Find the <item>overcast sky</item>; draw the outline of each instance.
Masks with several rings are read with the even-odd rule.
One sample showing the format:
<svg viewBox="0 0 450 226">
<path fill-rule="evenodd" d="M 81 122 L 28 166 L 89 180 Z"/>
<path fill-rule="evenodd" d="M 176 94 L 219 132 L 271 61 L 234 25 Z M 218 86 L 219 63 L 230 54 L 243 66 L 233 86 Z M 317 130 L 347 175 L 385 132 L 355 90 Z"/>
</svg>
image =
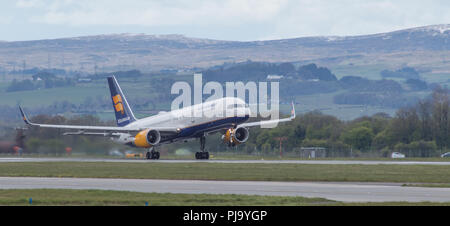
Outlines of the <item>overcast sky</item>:
<svg viewBox="0 0 450 226">
<path fill-rule="evenodd" d="M 154 1 L 145 0 L 0 0 L 0 40 L 12 41 L 17 40 L 31 40 L 115 33 L 176 34 L 181 34 L 191 37 L 207 38 L 225 40 L 264 40 L 310 36 L 353 35 L 379 33 L 407 28 L 437 24 L 450 24 L 450 1 L 446 0 L 286 0 L 161 0 Z"/>
</svg>

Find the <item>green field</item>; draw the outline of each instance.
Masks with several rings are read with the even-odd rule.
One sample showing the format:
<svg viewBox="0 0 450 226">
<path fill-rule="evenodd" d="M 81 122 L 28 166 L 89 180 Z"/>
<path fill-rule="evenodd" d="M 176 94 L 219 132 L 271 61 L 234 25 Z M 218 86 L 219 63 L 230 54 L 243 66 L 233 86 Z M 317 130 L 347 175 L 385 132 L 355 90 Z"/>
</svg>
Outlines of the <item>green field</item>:
<svg viewBox="0 0 450 226">
<path fill-rule="evenodd" d="M 255 181 L 325 181 L 344 182 L 348 181 L 359 182 L 388 182 L 411 183 L 450 183 L 450 166 L 424 165 L 318 165 L 300 164 L 251 164 L 229 163 L 160 163 L 150 162 L 122 163 L 100 162 L 48 162 L 26 163 L 0 163 L 0 176 L 21 177 L 71 177 L 94 178 L 134 178 L 143 179 L 220 180 Z"/>
<path fill-rule="evenodd" d="M 18 103 L 25 107 L 30 107 L 48 106 L 52 104 L 56 101 L 68 101 L 74 104 L 78 104 L 82 103 L 88 98 L 109 98 L 109 92 L 106 80 L 96 80 L 91 83 L 83 84 L 78 84 L 73 87 L 54 88 L 29 91 L 13 92 L 8 93 L 4 91 L 9 83 L 0 82 L 0 94 L 4 97 L 3 105 L 16 106 Z M 301 95 L 293 97 L 298 104 L 296 107 L 298 114 L 315 110 L 319 110 L 325 114 L 330 114 L 344 120 L 350 120 L 361 116 L 372 115 L 379 112 L 385 112 L 391 115 L 395 113 L 396 109 L 385 107 L 372 106 L 350 105 L 339 105 L 333 103 L 333 96 L 346 91 L 342 90 L 337 92 L 308 95 Z M 152 86 L 152 80 L 165 76 L 142 76 L 139 80 L 131 79 L 119 79 L 119 83 L 133 106 L 135 100 L 141 97 L 150 98 L 157 98 L 158 94 Z M 348 75 L 356 75 L 366 77 L 370 79 L 380 79 L 379 72 L 383 67 L 379 65 L 369 66 L 351 66 L 345 65 L 331 68 L 336 74 L 338 78 Z M 151 106 L 159 110 L 168 110 L 171 102 L 163 103 L 156 101 L 156 106 Z M 282 113 L 288 114 L 291 108 L 290 104 L 283 104 L 279 107 Z M 111 119 L 114 114 L 104 113 L 96 114 L 102 119 Z M 176 80 L 182 79 L 187 80 L 192 79 L 192 75 L 170 77 Z M 415 92 L 409 95 L 421 97 L 428 93 L 423 94 Z M 139 116 L 148 116 L 148 114 L 136 114 Z"/>
<path fill-rule="evenodd" d="M 87 98 L 97 98 L 98 96 L 102 97 L 109 98 L 110 94 L 107 81 L 105 78 L 100 80 L 96 80 L 90 83 L 80 83 L 75 86 L 56 88 L 14 92 L 6 92 L 6 88 L 10 85 L 10 82 L 0 82 L 0 95 L 4 97 L 1 104 L 14 106 L 19 102 L 24 106 L 32 107 L 43 106 L 47 106 L 53 104 L 54 101 L 68 101 L 75 104 L 82 103 Z M 142 76 L 139 80 L 131 79 L 118 79 L 122 89 L 129 99 L 137 98 L 142 96 L 149 97 L 156 97 L 157 95 L 151 86 L 152 80 L 162 76 Z M 180 76 L 173 79 L 185 79 L 190 78 L 185 76 Z"/>
<path fill-rule="evenodd" d="M 0 205 L 25 206 L 93 206 L 144 206 L 148 203 L 148 206 L 345 206 L 429 206 L 433 205 L 444 206 L 449 206 L 450 203 L 440 203 L 422 202 L 418 203 L 398 202 L 362 203 L 345 203 L 319 198 L 290 197 L 276 196 L 236 195 L 229 195 L 223 194 L 219 195 L 205 194 L 194 194 L 146 193 L 122 191 L 86 190 L 54 189 L 5 189 L 0 191 Z M 28 202 L 31 197 L 32 203 Z"/>
<path fill-rule="evenodd" d="M 0 93 L 1 93 L 5 92 L 7 88 L 9 85 L 9 83 L 4 82 L 0 82 Z"/>
<path fill-rule="evenodd" d="M 9 83 L 0 82 L 0 94 L 4 97 L 3 105 L 15 106 L 19 104 L 25 107 L 31 108 L 51 105 L 56 101 L 67 101 L 74 104 L 78 104 L 82 103 L 88 98 L 109 98 L 109 92 L 106 80 L 100 80 L 85 84 L 78 84 L 72 87 L 67 87 L 15 92 L 4 92 Z M 299 104 L 296 107 L 298 114 L 315 110 L 319 110 L 326 114 L 331 114 L 346 120 L 366 115 L 371 115 L 380 112 L 394 113 L 395 109 L 388 108 L 338 105 L 333 103 L 333 96 L 344 91 L 339 92 L 310 95 L 303 95 L 294 97 Z M 158 95 L 152 86 L 152 80 L 161 76 L 143 76 L 137 81 L 130 79 L 126 79 L 118 80 L 121 86 L 128 99 L 132 101 L 144 96 L 147 98 L 157 97 Z M 164 103 L 157 102 L 155 108 L 159 110 L 168 110 L 170 107 L 170 102 Z M 291 108 L 290 104 L 280 106 L 281 113 L 289 114 Z M 115 115 L 107 113 L 100 113 L 96 115 L 103 119 L 110 119 Z M 172 79 L 183 79 L 187 80 L 192 79 L 192 75 L 176 77 Z M 135 103 L 130 102 L 131 106 Z M 144 116 L 139 114 L 137 116 Z"/>
<path fill-rule="evenodd" d="M 7 105 L 14 106 L 18 103 L 25 107 L 32 107 L 47 106 L 52 104 L 56 101 L 68 101 L 75 104 L 79 104 L 83 102 L 87 97 L 95 98 L 98 96 L 109 97 L 109 92 L 105 84 L 105 87 L 97 86 L 81 86 L 69 87 L 46 89 L 28 91 L 14 92 L 7 92 L 1 93 L 2 97 L 2 104 Z"/>
<path fill-rule="evenodd" d="M 80 83 L 73 87 L 68 87 L 15 92 L 5 92 L 9 82 L 0 82 L 0 94 L 3 98 L 2 105 L 17 106 L 15 105 L 20 104 L 26 108 L 32 108 L 52 105 L 56 101 L 67 101 L 74 104 L 78 104 L 82 103 L 89 98 L 102 98 L 106 100 L 109 96 L 109 92 L 106 80 L 98 80 L 86 84 Z M 394 115 L 397 109 L 393 108 L 376 106 L 348 105 L 342 105 L 334 104 L 333 100 L 334 96 L 347 90 L 341 90 L 333 93 L 322 93 L 311 95 L 301 95 L 293 97 L 297 103 L 296 108 L 298 114 L 318 110 L 325 114 L 333 115 L 344 120 L 351 120 L 359 117 L 371 115 L 380 112 L 384 112 L 390 115 Z M 130 101 L 131 106 L 136 103 L 136 100 L 143 97 L 147 98 L 157 98 L 158 94 L 154 87 L 152 87 L 154 79 L 165 77 L 161 75 L 143 76 L 138 80 L 134 79 L 119 79 L 122 89 Z M 370 79 L 381 79 L 379 73 L 386 65 L 364 65 L 360 66 L 338 65 L 330 68 L 338 78 L 349 75 L 355 75 L 364 77 Z M 429 74 L 423 74 L 423 78 L 429 82 L 436 82 L 442 84 L 449 84 L 446 74 Z M 170 102 L 161 102 L 155 101 L 155 106 L 148 110 L 169 110 L 170 106 Z M 113 120 L 114 114 L 106 112 L 101 112 L 96 115 L 104 120 Z M 280 113 L 289 114 L 291 108 L 290 104 L 280 104 Z M 429 94 L 429 92 L 411 92 L 404 95 L 408 95 L 423 98 Z M 192 79 L 192 75 L 170 77 L 175 80 L 183 79 L 188 80 Z M 150 116 L 148 112 L 136 112 L 138 117 Z M 401 83 L 405 82 L 400 78 Z M 175 98 L 176 94 L 171 97 Z"/>
<path fill-rule="evenodd" d="M 368 79 L 377 80 L 382 79 L 380 72 L 385 69 L 388 68 L 388 65 L 379 64 L 369 65 L 349 65 L 341 64 L 339 65 L 330 65 L 329 68 L 336 76 L 339 79 L 345 76 L 360 76 Z"/>
<path fill-rule="evenodd" d="M 396 109 L 392 108 L 373 106 L 351 105 L 343 105 L 335 104 L 333 101 L 334 96 L 342 93 L 347 91 L 341 91 L 330 93 L 326 93 L 310 95 L 303 95 L 295 97 L 295 102 L 297 102 L 296 108 L 297 114 L 307 113 L 311 111 L 318 110 L 323 113 L 333 115 L 341 119 L 345 120 L 349 120 L 360 117 L 365 116 L 372 115 L 380 112 L 384 112 L 394 116 Z M 281 104 L 280 107 L 280 111 L 284 113 L 290 112 L 292 106 Z"/>
<path fill-rule="evenodd" d="M 75 104 L 80 104 L 87 98 L 95 98 L 100 97 L 105 98 L 109 98 L 110 93 L 106 81 L 102 82 L 98 82 L 87 84 L 83 84 L 71 87 L 66 87 L 36 90 L 15 92 L 4 92 L 0 94 L 4 97 L 2 104 L 13 106 L 19 102 L 24 106 L 30 107 L 45 106 L 51 105 L 56 101 L 68 101 Z M 148 87 L 148 83 L 141 83 L 125 82 L 121 82 L 122 88 L 127 95 L 132 98 L 138 97 L 144 95 L 147 97 L 155 96 Z M 3 82 L 2 86 L 4 86 Z"/>
<path fill-rule="evenodd" d="M 384 64 L 358 65 L 354 65 L 340 64 L 338 65 L 329 65 L 328 67 L 336 76 L 339 79 L 345 76 L 358 76 L 373 80 L 378 80 L 383 79 L 380 72 L 386 69 L 393 70 L 399 69 L 401 67 L 390 65 Z M 449 79 L 449 74 L 444 72 L 439 73 L 433 72 L 426 72 L 421 74 L 421 78 L 428 83 L 438 83 L 442 85 L 449 84 L 448 77 Z M 387 78 L 393 80 L 402 81 L 405 79 L 393 78 Z"/>
<path fill-rule="evenodd" d="M 289 206 L 335 204 L 335 201 L 319 198 L 288 197 L 272 196 L 240 195 L 228 195 L 190 194 L 148 193 L 121 191 L 87 190 L 53 189 L 15 189 L 7 190 L 0 190 L 0 205 L 29 205 L 29 198 L 32 198 L 32 205 L 81 205 L 85 206 L 90 205 L 123 205 L 144 206 L 146 202 L 150 206 L 178 206 L 182 205 L 187 206 L 203 206 L 234 206 L 236 205 L 247 206 L 273 205 L 278 206 L 282 205 Z"/>
</svg>

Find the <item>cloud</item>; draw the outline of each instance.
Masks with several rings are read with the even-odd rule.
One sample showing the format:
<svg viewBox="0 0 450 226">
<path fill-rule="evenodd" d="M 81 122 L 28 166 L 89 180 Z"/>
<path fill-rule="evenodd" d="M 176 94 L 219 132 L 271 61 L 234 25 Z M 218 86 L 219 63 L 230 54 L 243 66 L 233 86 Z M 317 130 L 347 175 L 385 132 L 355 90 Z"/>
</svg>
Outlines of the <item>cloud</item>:
<svg viewBox="0 0 450 226">
<path fill-rule="evenodd" d="M 118 0 L 113 2 L 104 0 L 95 1 L 86 0 L 66 1 L 62 3 L 58 1 L 53 2 L 49 0 L 46 12 L 42 15 L 33 16 L 32 21 L 49 24 L 60 24 L 80 26 L 81 25 L 130 25 L 153 26 L 182 25 L 194 24 L 201 25 L 235 25 L 248 22 L 263 22 L 269 20 L 279 14 L 283 5 L 288 1 L 284 0 L 238 0 L 222 1 L 218 0 L 206 1 L 195 0 L 187 1 L 158 1 Z"/>
<path fill-rule="evenodd" d="M 90 30 L 94 27 L 102 29 L 106 27 L 116 33 L 135 31 L 149 31 L 153 33 L 183 33 L 188 36 L 239 40 L 246 40 L 282 38 L 325 35 L 355 35 L 377 33 L 412 27 L 446 23 L 450 23 L 450 1 L 442 0 L 286 0 L 137 0 L 18 0 L 15 4 L 17 19 L 24 21 L 30 26 L 55 27 L 66 34 L 69 29 Z M 134 31 L 128 27 L 135 27 Z"/>
<path fill-rule="evenodd" d="M 11 24 L 13 20 L 13 16 L 11 15 L 0 15 L 0 25 L 6 25 Z"/>
<path fill-rule="evenodd" d="M 286 9 L 278 18 L 274 18 L 273 27 L 270 34 L 258 38 L 263 39 L 275 37 L 283 38 L 305 36 L 340 35 L 356 35 L 386 32 L 412 27 L 446 23 L 450 23 L 450 15 L 444 12 L 450 11 L 450 2 L 446 1 L 429 1 L 425 2 L 418 0 L 397 0 L 393 1 L 385 0 L 378 0 L 374 1 L 366 0 L 341 0 L 337 1 L 315 0 L 307 0 L 303 1 L 290 1 L 289 5 Z"/>
<path fill-rule="evenodd" d="M 23 8 L 30 8 L 38 6 L 42 4 L 43 2 L 40 0 L 18 0 L 16 3 L 16 7 Z"/>
</svg>

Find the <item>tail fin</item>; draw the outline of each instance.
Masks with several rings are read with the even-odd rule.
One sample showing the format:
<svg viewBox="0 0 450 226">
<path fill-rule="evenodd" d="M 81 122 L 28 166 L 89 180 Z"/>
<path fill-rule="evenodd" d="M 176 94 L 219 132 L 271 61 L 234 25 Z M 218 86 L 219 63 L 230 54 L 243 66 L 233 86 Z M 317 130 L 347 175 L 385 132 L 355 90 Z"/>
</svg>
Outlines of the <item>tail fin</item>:
<svg viewBox="0 0 450 226">
<path fill-rule="evenodd" d="M 117 125 L 121 127 L 125 126 L 132 122 L 136 121 L 136 119 L 123 93 L 117 81 L 114 76 L 107 78 L 111 94 L 112 102 L 115 113 Z"/>
<path fill-rule="evenodd" d="M 25 113 L 21 107 L 19 105 L 19 109 L 22 116 L 23 121 L 24 119 L 25 124 L 29 125 L 33 125 L 32 124 L 28 119 Z"/>
</svg>

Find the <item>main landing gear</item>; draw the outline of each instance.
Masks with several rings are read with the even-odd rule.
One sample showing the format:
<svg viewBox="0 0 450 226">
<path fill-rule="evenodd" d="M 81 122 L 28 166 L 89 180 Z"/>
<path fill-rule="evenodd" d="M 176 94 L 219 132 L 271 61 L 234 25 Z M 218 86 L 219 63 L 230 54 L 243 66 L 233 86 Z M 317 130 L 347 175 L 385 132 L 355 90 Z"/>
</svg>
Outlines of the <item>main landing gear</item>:
<svg viewBox="0 0 450 226">
<path fill-rule="evenodd" d="M 201 152 L 196 152 L 195 156 L 198 160 L 202 159 L 206 160 L 209 159 L 209 152 L 206 152 L 205 149 L 206 138 L 204 135 L 200 137 L 200 146 Z"/>
<path fill-rule="evenodd" d="M 156 159 L 156 160 L 160 158 L 160 153 L 154 150 L 153 146 L 146 154 L 146 159 Z"/>
</svg>

